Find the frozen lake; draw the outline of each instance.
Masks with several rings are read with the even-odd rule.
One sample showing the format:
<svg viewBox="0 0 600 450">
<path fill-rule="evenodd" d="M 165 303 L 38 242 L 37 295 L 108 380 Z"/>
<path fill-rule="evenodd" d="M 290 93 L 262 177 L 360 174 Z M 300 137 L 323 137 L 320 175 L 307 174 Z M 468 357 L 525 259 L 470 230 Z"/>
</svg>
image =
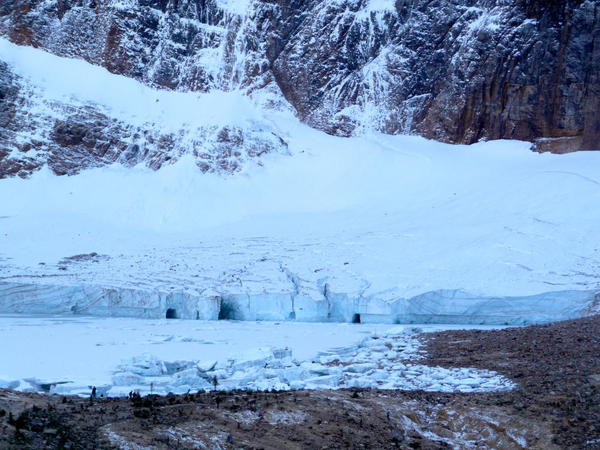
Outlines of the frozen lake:
<svg viewBox="0 0 600 450">
<path fill-rule="evenodd" d="M 144 319 L 50 316 L 0 315 L 0 333 L 3 339 L 0 345 L 0 381 L 5 387 L 20 380 L 19 390 L 35 390 L 31 384 L 22 380 L 35 379 L 39 382 L 50 383 L 67 381 L 72 383 L 59 386 L 58 392 L 85 392 L 88 385 L 105 386 L 114 385 L 114 373 L 125 370 L 122 365 L 131 364 L 131 360 L 151 360 L 145 366 L 144 376 L 150 371 L 149 367 L 158 361 L 174 362 L 179 361 L 207 364 L 217 363 L 224 367 L 228 362 L 250 360 L 263 357 L 265 349 L 289 349 L 295 362 L 311 362 L 324 352 L 345 347 L 352 347 L 371 337 L 384 335 L 393 328 L 396 333 L 403 329 L 412 330 L 415 326 L 394 326 L 379 324 L 209 321 L 175 320 L 142 320 Z M 493 327 L 469 327 L 454 325 L 424 325 L 418 327 L 424 331 L 466 328 L 479 328 L 488 329 Z M 132 386 L 142 382 L 134 379 L 130 382 Z"/>
</svg>

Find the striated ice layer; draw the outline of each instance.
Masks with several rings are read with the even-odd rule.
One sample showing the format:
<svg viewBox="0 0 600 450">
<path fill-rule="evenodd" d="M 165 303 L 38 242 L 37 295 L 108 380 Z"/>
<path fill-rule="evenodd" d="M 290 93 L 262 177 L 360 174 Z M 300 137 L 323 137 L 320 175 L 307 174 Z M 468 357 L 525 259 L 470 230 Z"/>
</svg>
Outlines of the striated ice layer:
<svg viewBox="0 0 600 450">
<path fill-rule="evenodd" d="M 386 323 L 478 324 L 485 325 L 527 325 L 579 318 L 599 311 L 600 295 L 594 290 L 549 292 L 531 296 L 491 297 L 477 296 L 461 290 L 439 290 L 408 298 L 355 297 L 348 294 L 331 292 L 326 288 L 321 293 L 316 289 L 310 294 L 298 292 L 260 293 L 229 293 L 182 291 L 166 291 L 114 288 L 87 285 L 65 286 L 2 282 L 0 286 L 0 313 L 68 314 L 121 317 L 258 321 L 291 320 L 309 322 Z"/>
<path fill-rule="evenodd" d="M 184 292 L 160 292 L 129 289 L 106 288 L 95 286 L 70 286 L 30 285 L 7 283 L 1 283 L 0 288 L 0 312 L 7 313 L 62 314 L 82 314 L 95 316 L 153 318 L 165 317 L 167 311 L 171 310 L 172 318 L 181 318 L 207 320 L 217 320 L 220 309 L 220 297 L 204 297 Z"/>
</svg>

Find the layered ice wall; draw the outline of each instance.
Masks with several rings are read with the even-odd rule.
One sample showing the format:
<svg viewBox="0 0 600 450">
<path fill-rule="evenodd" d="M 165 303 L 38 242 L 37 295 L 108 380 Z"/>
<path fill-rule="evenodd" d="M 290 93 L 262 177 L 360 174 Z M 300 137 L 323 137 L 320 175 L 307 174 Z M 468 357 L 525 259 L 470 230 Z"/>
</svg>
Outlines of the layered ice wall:
<svg viewBox="0 0 600 450">
<path fill-rule="evenodd" d="M 0 312 L 7 313 L 60 314 L 82 314 L 96 316 L 106 316 L 152 318 L 179 318 L 203 320 L 214 320 L 218 318 L 221 307 L 220 297 L 216 296 L 205 297 L 184 292 L 164 292 L 109 288 L 98 286 L 61 286 L 57 285 L 2 283 L 0 287 Z"/>
<path fill-rule="evenodd" d="M 578 318 L 600 312 L 600 293 L 595 291 L 563 291 L 523 297 L 478 297 L 462 291 L 450 290 L 439 290 L 414 297 L 385 300 L 375 297 L 353 298 L 345 294 L 330 294 L 317 298 L 293 292 L 274 294 L 207 294 L 186 292 L 163 292 L 129 289 L 104 288 L 99 286 L 59 286 L 35 284 L 0 283 L 0 313 L 74 314 L 102 316 L 212 320 L 281 321 L 371 323 L 408 324 L 413 323 L 491 325 L 529 325 Z"/>
</svg>

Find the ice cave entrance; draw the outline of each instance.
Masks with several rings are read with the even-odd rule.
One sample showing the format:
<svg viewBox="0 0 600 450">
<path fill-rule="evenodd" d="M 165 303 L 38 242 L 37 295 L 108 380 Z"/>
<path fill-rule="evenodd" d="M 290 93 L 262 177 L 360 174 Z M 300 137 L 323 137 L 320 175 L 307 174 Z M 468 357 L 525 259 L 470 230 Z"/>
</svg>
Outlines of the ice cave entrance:
<svg viewBox="0 0 600 450">
<path fill-rule="evenodd" d="M 170 308 L 166 310 L 166 319 L 177 319 L 177 314 L 176 309 L 172 308 Z"/>
<path fill-rule="evenodd" d="M 361 322 L 361 318 L 360 314 L 356 313 L 352 315 L 352 323 L 355 324 L 360 324 Z"/>
</svg>

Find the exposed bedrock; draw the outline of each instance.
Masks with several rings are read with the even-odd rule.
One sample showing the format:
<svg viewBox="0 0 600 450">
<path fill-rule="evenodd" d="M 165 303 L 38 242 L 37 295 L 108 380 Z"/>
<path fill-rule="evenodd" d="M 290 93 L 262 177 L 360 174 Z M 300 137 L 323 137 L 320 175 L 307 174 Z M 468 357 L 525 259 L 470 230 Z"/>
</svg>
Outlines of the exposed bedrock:
<svg viewBox="0 0 600 450">
<path fill-rule="evenodd" d="M 331 293 L 319 298 L 296 292 L 274 294 L 195 292 L 161 292 L 149 290 L 123 289 L 86 285 L 72 286 L 8 283 L 0 283 L 0 313 L 78 314 L 99 316 L 215 320 L 279 321 L 292 320 L 311 322 L 382 323 L 421 323 L 511 325 L 526 325 L 578 318 L 600 313 L 600 291 L 560 291 L 520 297 L 488 297 L 476 296 L 460 290 L 437 290 L 407 299 L 383 300 L 375 296 L 357 298 L 343 293 Z"/>
<path fill-rule="evenodd" d="M 455 143 L 471 143 L 484 139 L 517 139 L 531 141 L 548 138 L 537 145 L 538 150 L 564 151 L 600 148 L 600 122 L 596 113 L 600 99 L 600 48 L 595 37 L 600 32 L 600 11 L 598 1 L 533 2 L 520 0 L 506 1 L 454 1 L 449 2 L 429 1 L 395 1 L 395 10 L 370 12 L 360 21 L 363 2 L 321 2 L 302 27 L 298 28 L 274 64 L 274 71 L 285 93 L 306 121 L 334 133 L 346 134 L 362 124 L 356 117 L 373 122 L 377 128 L 388 133 L 415 132 L 434 139 Z M 320 34 L 320 45 L 309 45 Z"/>
<path fill-rule="evenodd" d="M 126 2 L 110 0 L 5 0 L 0 7 L 0 33 L 14 42 L 42 48 L 62 56 L 78 57 L 111 70 L 161 88 L 199 91 L 243 89 L 249 93 L 266 91 L 274 104 L 282 93 L 304 122 L 333 134 L 349 135 L 365 128 L 391 133 L 414 133 L 450 143 L 472 143 L 484 139 L 518 139 L 534 142 L 536 150 L 560 152 L 600 148 L 600 32 L 600 2 L 596 0 L 539 1 L 535 0 L 382 0 L 273 0 L 269 1 L 247 0 L 248 8 L 232 9 L 232 4 L 244 6 L 244 2 L 224 2 L 217 0 L 133 0 Z M 0 90 L 10 91 L 10 82 L 0 76 Z M 125 152 L 116 145 L 112 151 Z M 115 129 L 116 140 L 121 130 Z"/>
</svg>

